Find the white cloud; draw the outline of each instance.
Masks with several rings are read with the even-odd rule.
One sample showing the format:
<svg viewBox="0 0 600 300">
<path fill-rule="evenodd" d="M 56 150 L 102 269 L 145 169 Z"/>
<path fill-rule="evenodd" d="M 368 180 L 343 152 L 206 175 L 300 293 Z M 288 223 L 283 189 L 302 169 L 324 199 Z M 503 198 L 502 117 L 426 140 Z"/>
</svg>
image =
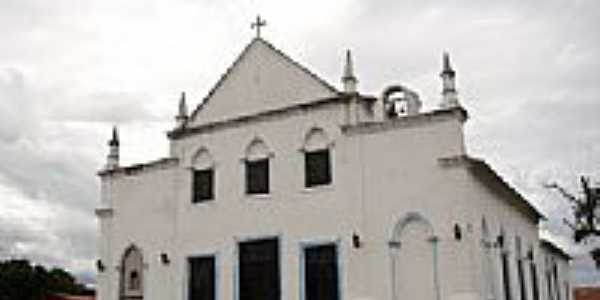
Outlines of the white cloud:
<svg viewBox="0 0 600 300">
<path fill-rule="evenodd" d="M 310 1 L 294 2 L 272 1 L 77 1 L 9 0 L 0 2 L 0 34 L 4 38 L 0 58 L 0 196 L 12 200 L 0 203 L 12 212 L 0 215 L 0 222 L 16 228 L 10 238 L 19 244 L 0 242 L 0 249 L 15 249 L 55 263 L 62 263 L 89 279 L 95 253 L 84 240 L 95 235 L 92 210 L 99 198 L 95 172 L 104 162 L 106 140 L 112 123 L 120 124 L 124 163 L 141 162 L 167 153 L 165 134 L 171 123 L 180 90 L 187 90 L 192 104 L 197 104 L 254 34 L 249 27 L 257 12 L 269 22 L 262 35 L 334 84 L 339 83 L 343 50 L 352 48 L 361 90 L 376 95 L 388 84 L 402 82 L 420 92 L 427 108 L 435 107 L 439 99 L 439 70 L 441 51 L 450 50 L 458 75 L 460 95 L 472 116 L 467 125 L 468 147 L 473 154 L 486 158 L 524 194 L 554 219 L 546 227 L 548 234 L 570 248 L 565 228 L 559 223 L 567 210 L 559 197 L 543 189 L 540 184 L 554 179 L 576 190 L 576 177 L 585 173 L 600 178 L 599 102 L 600 61 L 594 57 L 600 50 L 600 37 L 593 29 L 600 25 L 600 5 L 594 1 L 569 1 L 553 0 L 544 2 L 506 1 L 495 3 L 466 0 L 444 4 L 437 1 Z M 588 265 L 577 262 L 579 280 L 596 280 Z M 70 215 L 79 230 L 68 229 L 57 215 Z M 70 259 L 60 259 L 52 253 L 69 254 Z"/>
</svg>

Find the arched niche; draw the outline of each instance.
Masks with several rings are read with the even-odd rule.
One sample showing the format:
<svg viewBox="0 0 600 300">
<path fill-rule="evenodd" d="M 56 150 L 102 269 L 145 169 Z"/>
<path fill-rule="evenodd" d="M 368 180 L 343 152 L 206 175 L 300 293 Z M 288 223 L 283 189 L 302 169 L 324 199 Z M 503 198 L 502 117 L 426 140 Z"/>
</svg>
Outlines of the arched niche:
<svg viewBox="0 0 600 300">
<path fill-rule="evenodd" d="M 244 156 L 244 160 L 249 161 L 254 161 L 263 159 L 268 158 L 272 155 L 268 148 L 266 144 L 262 139 L 258 138 L 254 138 L 248 145 L 245 150 Z"/>
<path fill-rule="evenodd" d="M 417 93 L 401 85 L 393 85 L 388 87 L 383 91 L 381 96 L 384 109 L 384 115 L 390 118 L 394 118 L 398 117 L 418 114 L 422 104 Z"/>
<path fill-rule="evenodd" d="M 130 245 L 124 252 L 121 263 L 120 286 L 120 299 L 124 300 L 143 299 L 144 297 L 144 286 L 143 282 L 144 278 L 144 264 L 143 255 L 141 249 L 134 245 Z"/>
<path fill-rule="evenodd" d="M 302 148 L 303 151 L 308 152 L 325 149 L 329 148 L 332 144 L 330 139 L 326 132 L 322 128 L 314 127 L 308 131 L 304 137 Z"/>
<path fill-rule="evenodd" d="M 409 212 L 397 221 L 393 227 L 389 244 L 389 248 L 391 261 L 391 274 L 392 300 L 405 299 L 439 300 L 440 295 L 438 274 L 437 249 L 438 238 L 432 225 L 424 216 L 417 212 Z"/>
<path fill-rule="evenodd" d="M 201 147 L 201 148 L 197 150 L 191 158 L 190 167 L 197 170 L 208 169 L 213 168 L 215 163 L 213 158 L 208 149 L 204 147 Z"/>
</svg>

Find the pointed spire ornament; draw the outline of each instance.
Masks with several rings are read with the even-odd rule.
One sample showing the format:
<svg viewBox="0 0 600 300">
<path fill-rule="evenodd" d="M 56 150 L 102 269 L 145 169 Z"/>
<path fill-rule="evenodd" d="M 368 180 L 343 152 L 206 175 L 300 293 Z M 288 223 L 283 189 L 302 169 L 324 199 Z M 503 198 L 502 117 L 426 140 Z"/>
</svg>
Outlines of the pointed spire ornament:
<svg viewBox="0 0 600 300">
<path fill-rule="evenodd" d="M 442 91 L 442 100 L 439 106 L 444 109 L 461 106 L 458 100 L 458 95 L 456 89 L 456 83 L 455 81 L 456 73 L 451 66 L 449 54 L 446 52 L 443 53 L 442 70 L 440 76 L 442 79 L 443 88 Z"/>
<path fill-rule="evenodd" d="M 111 139 L 110 139 L 108 143 L 109 149 L 109 154 L 107 155 L 107 159 L 105 168 L 109 170 L 111 170 L 115 169 L 119 167 L 119 147 L 120 143 L 119 138 L 118 131 L 116 126 L 113 126 Z"/>
<path fill-rule="evenodd" d="M 108 145 L 111 146 L 119 146 L 119 142 L 118 131 L 116 126 L 113 126 L 111 139 L 109 141 Z"/>
<path fill-rule="evenodd" d="M 181 95 L 178 107 L 178 113 L 175 119 L 178 127 L 180 127 L 184 125 L 188 118 L 188 111 L 186 101 L 186 96 L 185 92 L 182 92 Z"/>
<path fill-rule="evenodd" d="M 446 73 L 452 76 L 456 75 L 455 74 L 455 72 L 452 68 L 450 62 L 449 54 L 446 52 L 444 52 L 443 55 L 443 67 L 442 74 Z"/>
<path fill-rule="evenodd" d="M 345 93 L 356 93 L 356 86 L 358 81 L 354 74 L 354 69 L 351 51 L 348 49 L 346 52 L 344 69 L 343 72 L 342 81 L 343 85 L 343 89 Z"/>
</svg>

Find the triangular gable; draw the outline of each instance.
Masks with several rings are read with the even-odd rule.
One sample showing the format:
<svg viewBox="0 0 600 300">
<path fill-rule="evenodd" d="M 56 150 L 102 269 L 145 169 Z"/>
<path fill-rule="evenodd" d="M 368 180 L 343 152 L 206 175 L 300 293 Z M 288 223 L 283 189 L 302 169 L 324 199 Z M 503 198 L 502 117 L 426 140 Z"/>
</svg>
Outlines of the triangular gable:
<svg viewBox="0 0 600 300">
<path fill-rule="evenodd" d="M 187 126 L 194 126 L 221 121 L 300 104 L 305 104 L 317 100 L 336 96 L 340 93 L 333 87 L 277 49 L 271 44 L 260 38 L 255 38 L 243 51 L 233 64 L 221 78 L 198 107 L 193 111 Z"/>
</svg>

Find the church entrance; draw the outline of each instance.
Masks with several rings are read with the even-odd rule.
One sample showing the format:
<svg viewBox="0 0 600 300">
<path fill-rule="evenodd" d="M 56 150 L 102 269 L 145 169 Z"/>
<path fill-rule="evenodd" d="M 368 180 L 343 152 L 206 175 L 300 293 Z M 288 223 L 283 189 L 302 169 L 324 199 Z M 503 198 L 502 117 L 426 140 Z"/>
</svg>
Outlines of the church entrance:
<svg viewBox="0 0 600 300">
<path fill-rule="evenodd" d="M 392 300 L 406 299 L 423 300 L 439 300 L 439 294 L 437 280 L 437 268 L 436 255 L 437 239 L 433 233 L 433 229 L 428 221 L 419 214 L 415 213 L 409 213 L 395 225 L 392 238 L 389 245 L 390 249 L 391 266 L 392 272 L 391 277 L 393 290 L 392 291 Z"/>
<path fill-rule="evenodd" d="M 120 300 L 141 300 L 144 298 L 143 291 L 143 271 L 144 269 L 142 253 L 140 249 L 133 245 L 126 249 L 123 256 L 121 265 L 120 286 Z"/>
</svg>

